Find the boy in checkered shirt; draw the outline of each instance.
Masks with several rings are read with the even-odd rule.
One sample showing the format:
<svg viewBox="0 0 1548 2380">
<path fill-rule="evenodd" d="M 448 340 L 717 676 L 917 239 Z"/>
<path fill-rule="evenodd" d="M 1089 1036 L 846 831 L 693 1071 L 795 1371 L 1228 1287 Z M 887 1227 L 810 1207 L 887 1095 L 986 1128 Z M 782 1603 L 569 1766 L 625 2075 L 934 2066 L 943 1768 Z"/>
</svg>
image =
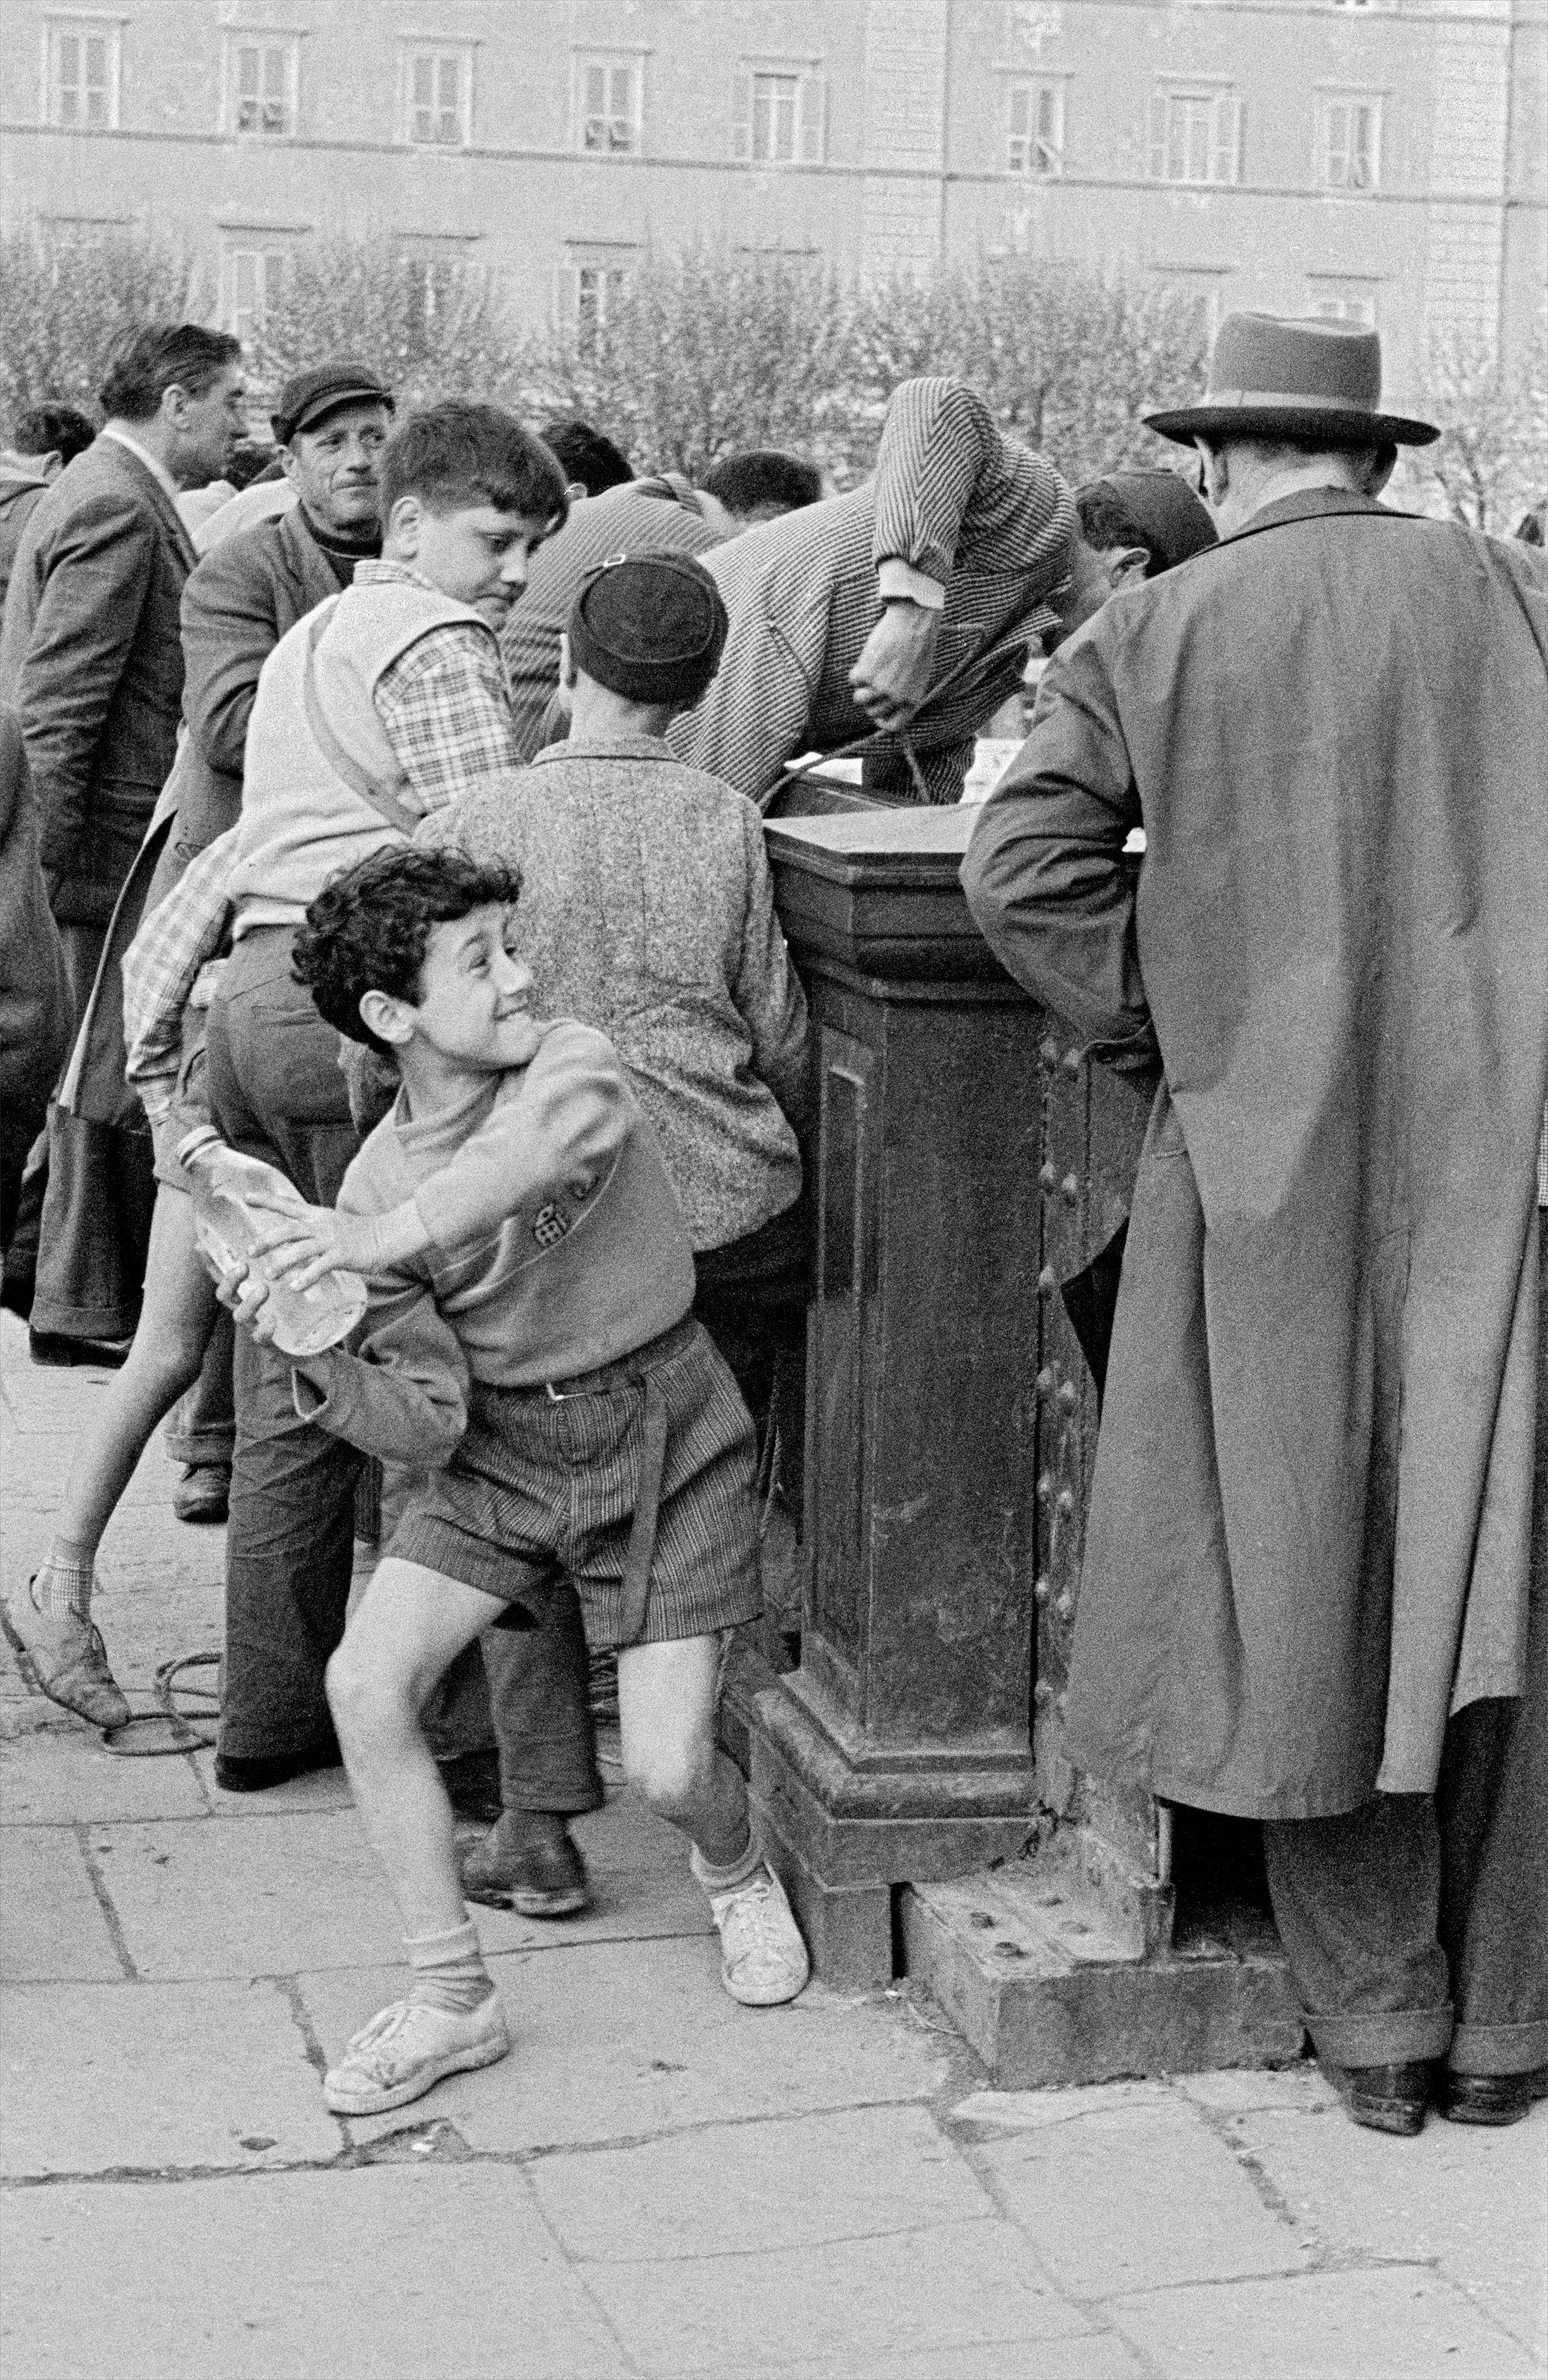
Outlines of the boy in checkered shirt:
<svg viewBox="0 0 1548 2380">
<path fill-rule="evenodd" d="M 638 1790 L 685 1832 L 721 1938 L 723 1982 L 744 2005 L 792 1999 L 807 1981 L 808 1957 L 783 1892 L 751 1837 L 743 1779 L 714 1742 L 715 1693 L 722 1634 L 759 1611 L 752 1428 L 728 1370 L 690 1312 L 695 1277 L 689 1240 L 655 1139 L 610 1041 L 589 1026 L 532 1016 L 513 877 L 457 854 L 385 850 L 339 877 L 310 908 L 294 960 L 323 1016 L 339 1031 L 396 1059 L 403 1088 L 345 1175 L 336 1215 L 275 1216 L 266 1245 L 285 1249 L 298 1287 L 346 1257 L 368 1274 L 371 1300 L 359 1344 L 294 1363 L 293 1396 L 314 1424 L 384 1458 L 445 1463 L 406 1513 L 328 1670 L 328 1693 L 352 1786 L 402 1912 L 412 1976 L 408 1994 L 356 2035 L 323 2085 L 335 2111 L 364 2115 L 405 2105 L 445 2074 L 497 2060 L 509 2038 L 457 1882 L 450 1806 L 418 1721 L 424 1695 L 501 1605 L 504 1624 L 521 1627 L 567 1579 L 579 1590 L 594 1641 L 617 1644 L 624 1767 Z M 222 1293 L 258 1340 L 270 1338 L 266 1284 L 252 1272 L 228 1280 Z"/>
</svg>

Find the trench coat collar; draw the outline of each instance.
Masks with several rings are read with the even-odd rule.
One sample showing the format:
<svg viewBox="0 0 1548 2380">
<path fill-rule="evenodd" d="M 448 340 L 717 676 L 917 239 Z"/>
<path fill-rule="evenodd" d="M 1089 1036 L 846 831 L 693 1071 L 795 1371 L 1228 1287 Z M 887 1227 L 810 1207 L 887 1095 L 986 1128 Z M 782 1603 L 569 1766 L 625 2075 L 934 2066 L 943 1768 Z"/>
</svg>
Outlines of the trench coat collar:
<svg viewBox="0 0 1548 2380">
<path fill-rule="evenodd" d="M 1386 518 L 1410 517 L 1355 490 L 1331 485 L 1301 490 L 1264 505 L 1220 543 L 1226 545 L 1264 530 L 1303 519 L 1323 516 L 1375 515 Z"/>
<path fill-rule="evenodd" d="M 199 558 L 187 528 L 177 506 L 153 472 L 133 445 L 122 438 L 100 436 L 87 451 L 96 454 L 109 468 L 121 469 L 131 475 L 137 486 L 148 493 L 186 571 L 191 573 Z"/>
</svg>

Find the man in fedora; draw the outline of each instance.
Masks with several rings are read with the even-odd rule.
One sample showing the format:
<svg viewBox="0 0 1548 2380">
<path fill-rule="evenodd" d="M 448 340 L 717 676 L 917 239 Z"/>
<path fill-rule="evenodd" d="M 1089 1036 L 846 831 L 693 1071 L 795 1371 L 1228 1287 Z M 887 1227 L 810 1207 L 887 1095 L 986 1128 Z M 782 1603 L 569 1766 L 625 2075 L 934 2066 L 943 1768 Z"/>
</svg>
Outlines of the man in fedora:
<svg viewBox="0 0 1548 2380">
<path fill-rule="evenodd" d="M 1203 402 L 1149 419 L 1164 437 L 1197 445 L 1221 543 L 1110 601 L 1049 665 L 1026 747 L 985 808 L 962 872 L 972 911 L 1007 967 L 1108 1062 L 1159 1082 L 1135 1194 L 1110 1355 L 1068 1695 L 1066 1749 L 1085 1769 L 1201 1810 L 1261 1818 L 1273 1904 L 1315 2045 L 1359 2122 L 1416 2132 L 1430 2097 L 1460 2121 L 1514 2121 L 1548 2077 L 1548 1655 L 1544 1636 L 1544 1450 L 1534 1442 L 1541 1258 L 1536 1160 L 1548 1069 L 1548 956 L 1541 768 L 1548 739 L 1548 592 L 1536 557 L 1456 524 L 1400 516 L 1377 503 L 1399 446 L 1437 432 L 1381 410 L 1377 336 L 1351 326 L 1242 315 L 1222 325 Z M 1142 825 L 1148 843 L 1137 887 L 1121 862 L 1126 835 Z"/>
</svg>

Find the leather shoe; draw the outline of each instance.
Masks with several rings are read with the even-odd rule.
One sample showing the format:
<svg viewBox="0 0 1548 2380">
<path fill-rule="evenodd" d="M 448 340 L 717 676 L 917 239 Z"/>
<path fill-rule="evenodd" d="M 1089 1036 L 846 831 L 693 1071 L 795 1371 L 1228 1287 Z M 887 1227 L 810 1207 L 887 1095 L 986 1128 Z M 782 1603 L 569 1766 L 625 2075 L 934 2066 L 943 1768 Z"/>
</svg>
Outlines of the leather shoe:
<svg viewBox="0 0 1548 2380">
<path fill-rule="evenodd" d="M 567 1832 L 563 1814 L 511 1811 L 462 1859 L 461 1880 L 465 1897 L 484 1906 L 515 1911 L 530 1918 L 552 1919 L 581 1913 L 590 1903 L 589 1887 L 583 1859 Z"/>
<path fill-rule="evenodd" d="M 120 1340 L 99 1340 L 29 1330 L 29 1352 L 32 1363 L 50 1367 L 87 1367 L 115 1369 L 123 1366 L 132 1346 L 132 1337 Z"/>
<path fill-rule="evenodd" d="M 185 1466 L 183 1476 L 173 1495 L 173 1512 L 178 1520 L 191 1524 L 224 1524 L 228 1518 L 230 1468 L 225 1463 L 191 1463 Z"/>
<path fill-rule="evenodd" d="M 214 1764 L 214 1781 L 225 1791 L 239 1793 L 269 1790 L 312 1772 L 340 1766 L 341 1756 L 336 1739 L 331 1735 L 326 1740 L 292 1754 L 246 1757 L 217 1754 Z"/>
<path fill-rule="evenodd" d="M 1519 2072 L 1502 2075 L 1479 2075 L 1444 2070 L 1439 2079 L 1435 2099 L 1441 2115 L 1455 2122 L 1499 2128 L 1524 2119 L 1535 2098 L 1548 2095 L 1548 2067 Z"/>
<path fill-rule="evenodd" d="M 1433 2070 L 1431 2061 L 1412 2061 L 1371 2067 L 1343 2068 L 1324 2063 L 1324 2070 L 1339 2094 L 1351 2119 L 1359 2125 L 1400 2136 L 1416 2136 L 1421 2130 L 1431 2093 Z"/>
</svg>

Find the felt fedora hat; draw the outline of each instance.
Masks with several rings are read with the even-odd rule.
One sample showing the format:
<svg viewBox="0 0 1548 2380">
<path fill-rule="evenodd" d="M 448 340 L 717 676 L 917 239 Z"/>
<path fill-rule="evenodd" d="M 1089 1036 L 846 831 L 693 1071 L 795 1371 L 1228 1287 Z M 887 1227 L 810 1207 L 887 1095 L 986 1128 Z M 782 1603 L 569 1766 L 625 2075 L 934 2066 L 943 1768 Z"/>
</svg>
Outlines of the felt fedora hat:
<svg viewBox="0 0 1548 2380">
<path fill-rule="evenodd" d="M 1146 425 L 1178 444 L 1201 437 L 1279 438 L 1315 437 L 1334 445 L 1428 444 L 1441 434 L 1432 424 L 1381 412 L 1381 344 L 1376 331 L 1346 322 L 1279 318 L 1259 313 L 1235 313 L 1223 320 L 1212 354 L 1207 390 L 1198 404 L 1145 414 Z"/>
</svg>

